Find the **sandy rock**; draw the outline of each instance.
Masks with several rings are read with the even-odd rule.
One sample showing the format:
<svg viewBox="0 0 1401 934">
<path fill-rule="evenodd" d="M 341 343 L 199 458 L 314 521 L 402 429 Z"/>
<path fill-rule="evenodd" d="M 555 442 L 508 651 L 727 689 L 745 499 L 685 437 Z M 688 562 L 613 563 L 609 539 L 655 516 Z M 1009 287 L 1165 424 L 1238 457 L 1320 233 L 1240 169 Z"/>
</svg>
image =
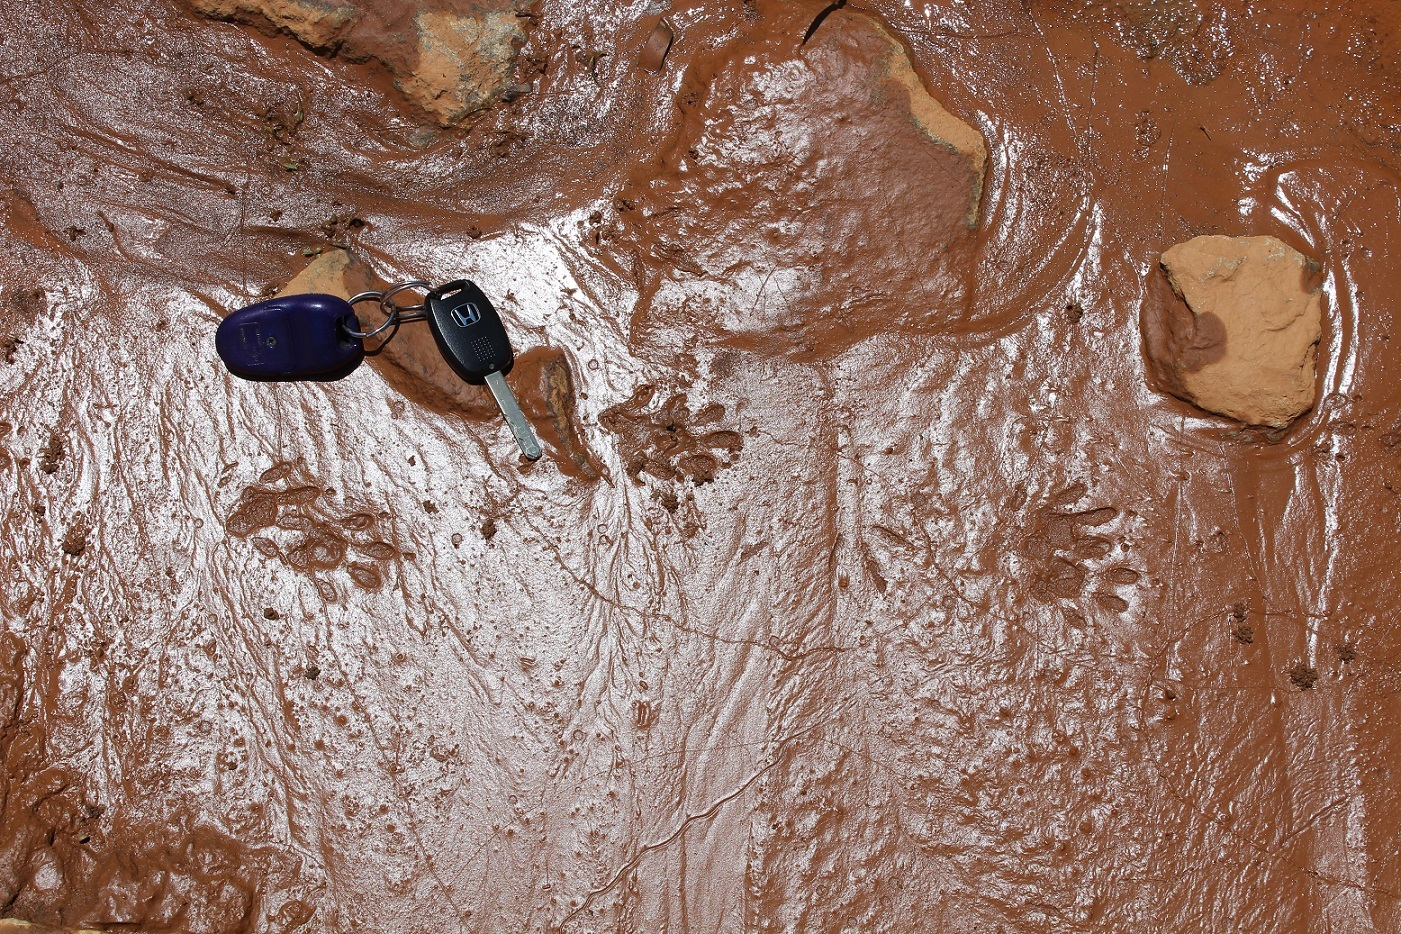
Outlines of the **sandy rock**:
<svg viewBox="0 0 1401 934">
<path fill-rule="evenodd" d="M 512 72 L 524 34 L 516 0 L 473 0 L 431 4 L 432 9 L 415 9 L 428 3 L 389 3 L 382 0 L 357 0 L 353 3 L 330 0 L 186 0 L 198 12 L 209 17 L 253 24 L 286 32 L 321 53 L 337 53 L 354 62 L 373 60 L 386 67 L 396 87 L 443 126 L 450 126 L 498 101 L 514 85 Z"/>
<path fill-rule="evenodd" d="M 964 272 L 971 266 L 989 150 L 977 130 L 942 106 L 920 78 L 904 45 L 874 16 L 847 8 L 834 10 L 813 29 L 813 9 L 797 4 L 772 8 L 772 16 L 723 44 L 670 55 L 682 69 L 673 124 L 656 160 L 639 161 L 613 202 L 618 218 L 617 242 L 601 260 L 637 254 L 648 258 L 639 268 L 629 258 L 617 268 L 625 276 L 645 267 L 656 279 L 639 283 L 642 296 L 633 320 L 635 339 L 668 341 L 692 327 L 708 342 L 808 359 L 831 359 L 866 338 L 898 331 L 927 333 L 958 325 L 966 317 Z"/>
<path fill-rule="evenodd" d="M 51 927 L 14 919 L 0 919 L 0 934 L 99 934 L 99 932 L 86 929 L 79 929 L 75 931 L 68 929 Z"/>
<path fill-rule="evenodd" d="M 344 249 L 333 249 L 316 257 L 277 294 L 292 295 L 312 293 L 330 294 L 346 299 L 359 292 L 380 288 L 380 284 L 370 267 Z"/>
<path fill-rule="evenodd" d="M 435 116 L 443 125 L 449 125 L 493 103 L 511 85 L 512 70 L 520 43 L 524 41 L 524 32 L 513 8 L 474 8 L 474 13 L 424 12 L 415 17 L 419 51 L 417 65 L 410 74 L 396 75 L 396 84 L 410 97 Z"/>
<path fill-rule="evenodd" d="M 248 23 L 265 22 L 280 30 L 287 32 L 311 47 L 321 51 L 332 49 L 359 15 L 357 8 L 349 3 L 337 3 L 326 0 L 189 0 L 190 5 L 198 12 L 210 17 Z"/>
<path fill-rule="evenodd" d="M 1171 294 L 1160 288 L 1157 300 L 1151 298 L 1143 319 L 1145 347 L 1153 372 L 1168 391 L 1207 411 L 1254 425 L 1283 429 L 1314 404 L 1317 343 L 1321 340 L 1322 300 L 1318 287 L 1319 264 L 1273 237 L 1202 236 L 1168 249 L 1160 258 Z"/>
<path fill-rule="evenodd" d="M 977 130 L 948 111 L 933 97 L 915 71 L 904 46 L 878 23 L 872 22 L 872 26 L 888 42 L 888 51 L 880 64 L 879 77 L 888 86 L 901 88 L 907 97 L 911 119 L 932 142 L 964 157 L 972 166 L 974 183 L 970 193 L 967 221 L 970 228 L 977 225 L 988 156 L 986 142 Z"/>
</svg>

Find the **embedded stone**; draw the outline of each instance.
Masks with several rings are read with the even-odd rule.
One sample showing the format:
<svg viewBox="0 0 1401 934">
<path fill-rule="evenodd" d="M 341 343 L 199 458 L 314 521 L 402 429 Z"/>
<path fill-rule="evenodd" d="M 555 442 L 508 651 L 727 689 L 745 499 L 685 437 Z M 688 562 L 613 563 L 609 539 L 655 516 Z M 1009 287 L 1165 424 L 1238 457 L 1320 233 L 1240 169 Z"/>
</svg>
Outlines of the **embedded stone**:
<svg viewBox="0 0 1401 934">
<path fill-rule="evenodd" d="M 512 5 L 483 6 L 465 14 L 449 12 L 423 12 L 414 17 L 418 41 L 418 60 L 411 72 L 396 76 L 396 85 L 444 125 L 450 125 L 496 101 L 512 84 L 512 72 L 519 47 L 526 37 Z"/>
<path fill-rule="evenodd" d="M 1169 392 L 1206 411 L 1253 425 L 1282 430 L 1314 405 L 1316 391 L 1316 354 L 1322 331 L 1322 302 L 1319 264 L 1273 237 L 1201 236 L 1163 252 L 1160 262 L 1172 294 L 1150 299 L 1143 321 L 1145 347 L 1152 371 Z"/>
<path fill-rule="evenodd" d="M 628 255 L 626 275 L 636 275 L 635 256 L 660 277 L 647 287 L 634 315 L 634 337 L 646 341 L 696 325 L 710 342 L 807 359 L 831 359 L 868 337 L 898 333 L 933 333 L 963 326 L 967 319 L 967 272 L 973 265 L 988 149 L 979 131 L 940 103 L 915 69 L 910 52 L 882 21 L 866 13 L 840 7 L 814 20 L 812 9 L 794 3 L 723 44 L 687 50 L 673 120 L 655 158 L 639 162 L 612 201 L 619 217 L 613 255 Z"/>
<path fill-rule="evenodd" d="M 967 222 L 970 227 L 977 225 L 983 184 L 989 155 L 986 143 L 979 131 L 950 112 L 935 99 L 916 72 L 904 46 L 879 23 L 871 20 L 868 25 L 886 40 L 887 50 L 878 70 L 879 79 L 888 86 L 901 88 L 907 97 L 910 116 L 914 123 L 933 143 L 965 158 L 972 171 L 972 187 L 969 193 Z"/>
<path fill-rule="evenodd" d="M 325 252 L 317 256 L 280 291 L 277 295 L 291 295 L 315 293 L 330 294 L 347 300 L 354 294 L 379 288 L 378 279 L 368 265 L 346 250 L 337 248 Z"/>
<path fill-rule="evenodd" d="M 212 18 L 241 22 L 285 32 L 320 53 L 336 54 L 355 62 L 374 60 L 385 66 L 398 89 L 443 126 L 451 126 L 499 101 L 514 87 L 513 72 L 519 49 L 525 38 L 517 0 L 479 0 L 432 4 L 432 9 L 414 9 L 428 4 L 387 4 L 364 0 L 352 3 L 333 0 L 187 0 L 197 12 Z"/>
<path fill-rule="evenodd" d="M 331 50 L 345 34 L 348 28 L 360 15 L 353 4 L 332 2 L 328 0 L 188 0 L 197 12 L 212 18 L 248 23 L 267 23 L 276 29 L 290 34 L 307 45 L 319 51 Z"/>
</svg>

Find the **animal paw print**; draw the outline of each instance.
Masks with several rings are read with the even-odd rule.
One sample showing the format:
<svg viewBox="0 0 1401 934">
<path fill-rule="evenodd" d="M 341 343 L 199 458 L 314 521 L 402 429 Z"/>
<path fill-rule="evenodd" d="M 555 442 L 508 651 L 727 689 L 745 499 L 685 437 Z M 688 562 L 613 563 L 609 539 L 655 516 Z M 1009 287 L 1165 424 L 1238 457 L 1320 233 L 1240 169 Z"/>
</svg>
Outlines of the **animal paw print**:
<svg viewBox="0 0 1401 934">
<path fill-rule="evenodd" d="M 250 538 L 255 549 L 266 557 L 275 558 L 294 570 L 312 577 L 322 598 L 333 603 L 339 596 L 335 586 L 322 575 L 343 567 L 353 584 L 367 590 L 377 590 L 383 583 L 382 565 L 398 556 L 399 551 L 379 536 L 377 517 L 366 511 L 337 512 L 324 501 L 328 492 L 312 483 L 301 461 L 276 465 L 262 474 L 258 482 L 244 490 L 238 504 L 226 521 L 226 531 L 239 538 Z"/>
<path fill-rule="evenodd" d="M 1135 585 L 1140 579 L 1140 572 L 1128 567 L 1118 566 L 1099 569 L 1093 566 L 1110 555 L 1114 542 L 1097 532 L 1119 515 L 1118 510 L 1108 506 L 1079 510 L 1072 509 L 1088 492 L 1084 484 L 1077 483 L 1053 496 L 1031 513 L 1020 529 L 1013 550 L 1029 570 L 1032 597 L 1043 602 L 1080 600 L 1087 592 L 1097 605 L 1114 613 L 1122 613 L 1129 609 L 1129 602 L 1111 588 Z"/>
<path fill-rule="evenodd" d="M 627 464 L 627 473 L 636 481 L 643 472 L 664 480 L 688 479 L 699 485 L 713 481 L 721 470 L 734 464 L 744 441 L 738 432 L 709 428 L 725 416 L 725 407 L 713 402 L 692 413 L 684 393 L 674 394 L 655 411 L 647 411 L 656 393 L 656 386 L 642 385 L 628 401 L 608 409 L 600 417 L 601 426 L 619 436 Z"/>
<path fill-rule="evenodd" d="M 285 867 L 274 865 L 210 826 L 197 826 L 185 813 L 163 814 L 158 824 L 138 822 L 99 802 L 92 778 L 57 759 L 49 726 L 52 716 L 39 701 L 43 692 L 25 692 L 25 645 L 14 633 L 0 633 L 0 827 L 4 828 L 3 857 L 7 872 L 0 886 L 6 916 L 39 917 L 76 928 L 81 920 L 110 912 L 109 905 L 121 905 L 123 925 L 135 930 L 170 930 L 175 918 L 181 930 L 231 930 L 256 911 L 257 895 L 269 875 L 285 876 Z M 160 880 L 157 897 L 152 895 L 152 879 Z M 62 891 L 67 897 L 55 903 L 53 892 Z"/>
</svg>

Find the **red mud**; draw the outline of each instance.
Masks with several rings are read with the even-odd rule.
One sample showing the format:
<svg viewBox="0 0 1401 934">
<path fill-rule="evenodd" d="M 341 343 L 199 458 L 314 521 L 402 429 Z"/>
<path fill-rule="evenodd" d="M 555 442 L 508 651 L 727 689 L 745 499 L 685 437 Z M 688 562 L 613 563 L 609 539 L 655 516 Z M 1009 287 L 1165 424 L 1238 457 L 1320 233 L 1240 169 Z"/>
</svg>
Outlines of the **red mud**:
<svg viewBox="0 0 1401 934">
<path fill-rule="evenodd" d="M 1401 929 L 1401 631 L 1394 622 L 1401 410 L 1393 308 L 1401 287 L 1401 60 L 1395 3 L 859 3 L 824 16 L 821 3 L 595 4 L 550 0 L 520 11 L 523 45 L 502 90 L 470 114 L 427 111 L 404 77 L 428 61 L 406 33 L 354 34 L 387 45 L 309 48 L 252 15 L 216 22 L 173 2 L 27 0 L 0 12 L 0 916 L 59 926 L 135 931 L 1393 931 Z M 529 466 L 489 403 L 404 343 L 371 367 L 330 386 L 238 383 L 217 365 L 211 336 L 221 313 L 271 291 L 333 243 L 349 246 L 385 280 L 474 278 L 498 302 L 523 361 L 511 378 L 549 451 Z M 1325 316 L 1315 406 L 1286 431 L 1268 434 L 1208 415 L 1149 385 L 1139 327 L 1165 248 L 1203 234 L 1274 235 L 1322 265 Z M 915 90 L 897 80 L 905 54 L 935 101 L 986 141 L 987 162 L 916 125 Z"/>
</svg>

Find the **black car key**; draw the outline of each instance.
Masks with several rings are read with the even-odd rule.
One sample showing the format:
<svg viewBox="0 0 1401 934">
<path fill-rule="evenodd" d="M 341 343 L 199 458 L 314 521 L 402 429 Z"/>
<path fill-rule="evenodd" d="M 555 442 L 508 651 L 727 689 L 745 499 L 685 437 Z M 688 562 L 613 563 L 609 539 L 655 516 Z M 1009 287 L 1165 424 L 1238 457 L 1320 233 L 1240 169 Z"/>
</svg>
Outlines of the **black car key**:
<svg viewBox="0 0 1401 934">
<path fill-rule="evenodd" d="M 221 322 L 215 334 L 216 351 L 230 372 L 242 378 L 257 381 L 335 381 L 351 373 L 361 364 L 365 355 L 363 341 L 352 334 L 359 331 L 359 323 L 350 304 L 342 298 L 326 294 L 312 293 L 275 298 L 238 309 Z"/>
<path fill-rule="evenodd" d="M 487 386 L 511 429 L 524 456 L 533 462 L 541 457 L 540 445 L 505 379 L 514 363 L 512 348 L 500 317 L 482 291 L 471 281 L 457 280 L 435 288 L 427 294 L 425 313 L 437 345 L 452 369 L 468 383 Z"/>
</svg>

